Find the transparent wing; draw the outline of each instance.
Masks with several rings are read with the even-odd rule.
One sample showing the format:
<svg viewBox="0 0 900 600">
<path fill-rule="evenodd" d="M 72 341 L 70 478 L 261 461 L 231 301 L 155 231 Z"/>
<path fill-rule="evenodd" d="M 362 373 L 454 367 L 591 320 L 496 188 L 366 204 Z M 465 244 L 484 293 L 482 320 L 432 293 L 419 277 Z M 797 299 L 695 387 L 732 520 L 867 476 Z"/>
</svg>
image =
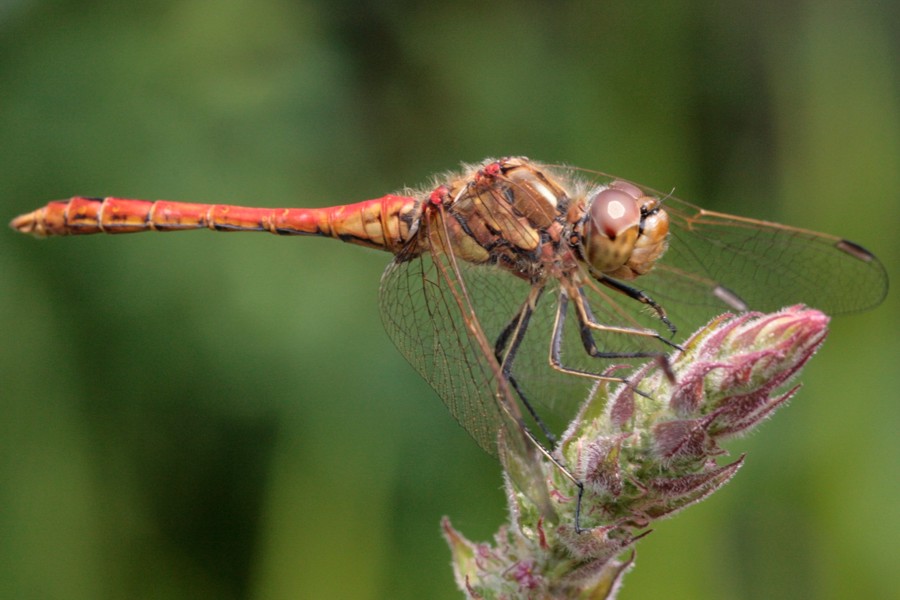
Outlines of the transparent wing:
<svg viewBox="0 0 900 600">
<path fill-rule="evenodd" d="M 498 456 L 497 441 L 499 431 L 510 444 L 521 438 L 515 404 L 509 394 L 493 354 L 494 341 L 499 333 L 498 324 L 511 318 L 528 293 L 528 286 L 507 274 L 492 285 L 483 285 L 479 277 L 468 283 L 458 273 L 487 273 L 495 269 L 457 263 L 448 255 L 435 251 L 413 256 L 401 252 L 388 267 L 382 278 L 380 293 L 380 308 L 386 330 L 399 350 L 436 391 L 452 415 L 472 436 L 481 447 L 494 456 Z"/>
<path fill-rule="evenodd" d="M 675 339 L 682 339 L 713 316 L 722 312 L 748 310 L 771 311 L 800 302 L 835 315 L 865 310 L 878 305 L 887 294 L 888 280 L 884 267 L 878 259 L 859 245 L 835 236 L 764 221 L 709 211 L 639 185 L 649 195 L 664 198 L 663 207 L 670 216 L 669 248 L 651 272 L 628 283 L 646 293 L 663 306 L 679 332 Z M 604 320 L 614 323 L 635 319 L 646 326 L 664 330 L 646 311 L 633 311 L 626 317 L 593 294 L 592 305 Z M 606 183 L 616 178 L 587 171 L 597 182 Z M 624 307 L 630 302 L 619 294 L 603 292 Z"/>
<path fill-rule="evenodd" d="M 503 323 L 514 315 L 528 293 L 528 286 L 507 273 L 503 274 L 492 267 L 481 267 L 457 262 L 451 256 L 438 251 L 416 254 L 410 250 L 399 254 L 383 274 L 379 295 L 380 309 L 385 328 L 399 350 L 437 393 L 452 415 L 486 452 L 496 457 L 508 452 L 505 462 L 518 487 L 550 516 L 550 503 L 540 474 L 532 471 L 538 464 L 534 458 L 538 448 L 526 435 L 519 407 L 493 354 L 493 345 Z"/>
<path fill-rule="evenodd" d="M 707 296 L 719 297 L 721 286 L 733 292 L 753 310 L 770 310 L 801 302 L 835 315 L 874 308 L 883 300 L 887 291 L 887 274 L 879 260 L 859 245 L 837 237 L 774 223 L 707 211 L 672 197 L 664 203 L 673 224 L 668 255 L 661 263 L 660 276 L 668 283 L 683 282 L 676 288 L 689 301 L 693 295 L 688 290 L 704 289 Z"/>
</svg>

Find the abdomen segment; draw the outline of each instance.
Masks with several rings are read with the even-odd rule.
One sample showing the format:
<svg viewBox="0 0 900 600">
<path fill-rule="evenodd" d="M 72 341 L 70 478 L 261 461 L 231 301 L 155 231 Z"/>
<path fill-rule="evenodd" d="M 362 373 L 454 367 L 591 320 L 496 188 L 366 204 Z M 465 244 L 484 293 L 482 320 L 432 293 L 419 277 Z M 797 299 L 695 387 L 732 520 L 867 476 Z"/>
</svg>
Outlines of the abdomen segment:
<svg viewBox="0 0 900 600">
<path fill-rule="evenodd" d="M 65 201 L 54 201 L 39 209 L 14 219 L 10 224 L 13 229 L 40 237 L 105 233 L 111 234 L 147 231 L 170 231 L 207 228 L 217 231 L 264 231 L 281 235 L 308 235 L 332 237 L 348 242 L 396 252 L 413 234 L 418 219 L 419 201 L 412 197 L 388 195 L 381 198 L 352 204 L 321 208 L 262 208 L 217 204 L 201 204 L 164 201 L 151 201 L 115 198 L 97 198 L 75 197 Z"/>
</svg>

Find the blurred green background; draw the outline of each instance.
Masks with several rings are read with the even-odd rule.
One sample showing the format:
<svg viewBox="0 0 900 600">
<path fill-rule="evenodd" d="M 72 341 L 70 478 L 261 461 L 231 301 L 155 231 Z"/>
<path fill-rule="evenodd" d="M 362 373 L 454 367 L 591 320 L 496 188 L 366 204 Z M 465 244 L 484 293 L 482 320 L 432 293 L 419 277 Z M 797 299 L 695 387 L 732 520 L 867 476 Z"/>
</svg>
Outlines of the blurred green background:
<svg viewBox="0 0 900 600">
<path fill-rule="evenodd" d="M 4 0 L 0 6 L 0 214 L 3 221 L 52 199 L 81 194 L 296 206 L 356 201 L 431 181 L 431 174 L 490 156 L 518 154 L 612 172 L 710 207 L 836 233 L 865 244 L 900 282 L 900 6 L 895 3 L 791 2 L 368 2 L 260 0 L 194 0 L 143 3 Z M 382 332 L 375 298 L 386 255 L 322 240 L 195 233 L 35 241 L 5 230 L 0 244 L 0 598 L 458 598 L 438 524 L 445 513 L 472 539 L 487 539 L 504 517 L 499 466 L 468 438 Z M 835 320 L 829 342 L 804 373 L 805 387 L 788 408 L 730 449 L 750 454 L 740 475 L 712 499 L 662 524 L 643 542 L 621 598 L 887 598 L 900 589 L 897 567 L 900 304 L 895 293 L 877 311 Z"/>
</svg>

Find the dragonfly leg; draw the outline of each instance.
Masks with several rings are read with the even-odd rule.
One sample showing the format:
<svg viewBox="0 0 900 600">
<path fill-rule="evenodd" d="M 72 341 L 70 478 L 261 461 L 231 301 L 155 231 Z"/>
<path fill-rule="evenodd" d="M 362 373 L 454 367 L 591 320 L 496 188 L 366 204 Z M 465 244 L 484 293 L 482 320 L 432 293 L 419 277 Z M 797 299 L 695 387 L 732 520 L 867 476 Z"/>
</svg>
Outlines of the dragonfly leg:
<svg viewBox="0 0 900 600">
<path fill-rule="evenodd" d="M 654 358 L 661 356 L 661 352 L 603 352 L 598 349 L 593 337 L 592 330 L 598 329 L 611 331 L 619 333 L 635 333 L 651 337 L 655 337 L 655 332 L 619 327 L 610 327 L 594 322 L 589 309 L 578 291 L 580 295 L 575 299 L 582 343 L 587 353 L 593 358 L 606 359 Z M 625 378 L 602 375 L 589 371 L 568 367 L 562 364 L 561 355 L 561 349 L 564 327 L 567 314 L 569 297 L 567 291 L 561 290 L 551 342 L 549 361 L 552 367 L 561 372 L 606 381 L 627 382 Z"/>
<path fill-rule="evenodd" d="M 641 290 L 630 286 L 614 279 L 605 276 L 598 280 L 606 286 L 646 305 L 653 309 L 662 323 L 664 324 L 672 335 L 677 334 L 677 328 L 667 317 L 664 308 Z M 664 342 L 678 349 L 682 349 L 680 347 L 667 341 L 663 338 L 659 338 Z"/>
<path fill-rule="evenodd" d="M 543 290 L 543 287 L 534 287 L 522 307 L 504 328 L 497 339 L 494 348 L 494 354 L 501 367 L 501 373 L 516 393 L 532 418 L 551 445 L 556 444 L 556 437 L 543 421 L 532 404 L 527 398 L 511 371 L 516 354 L 523 340 L 535 306 Z"/>
<path fill-rule="evenodd" d="M 649 337 L 653 338 L 665 345 L 680 351 L 684 349 L 681 346 L 664 337 L 654 330 L 620 326 L 612 326 L 598 322 L 591 312 L 589 304 L 582 288 L 573 286 L 575 293 L 573 299 L 577 306 L 579 323 L 593 330 Z M 674 333 L 676 329 L 665 316 L 663 308 L 641 291 L 613 280 L 600 279 L 602 283 L 612 282 L 609 287 L 654 308 L 662 321 L 666 323 L 669 330 Z M 600 353 L 599 358 L 635 358 L 660 356 L 662 353 L 649 352 L 644 354 L 612 353 Z M 586 344 L 589 354 L 594 356 Z"/>
<path fill-rule="evenodd" d="M 577 535 L 591 530 L 593 528 L 585 528 L 581 527 L 581 512 L 584 493 L 584 482 L 576 477 L 565 464 L 543 445 L 534 435 L 529 429 L 523 428 L 527 438 L 531 441 L 541 454 L 558 468 L 562 474 L 572 482 L 577 487 L 577 494 L 574 521 L 574 529 Z"/>
<path fill-rule="evenodd" d="M 574 302 L 576 303 L 580 334 L 585 351 L 592 357 L 601 359 L 632 358 L 654 358 L 664 354 L 657 351 L 620 352 L 605 352 L 598 350 L 592 334 L 594 330 L 624 333 L 637 333 L 644 336 L 653 337 L 670 346 L 673 344 L 653 331 L 631 330 L 627 328 L 605 326 L 596 320 L 584 295 L 583 290 L 579 288 Z"/>
</svg>

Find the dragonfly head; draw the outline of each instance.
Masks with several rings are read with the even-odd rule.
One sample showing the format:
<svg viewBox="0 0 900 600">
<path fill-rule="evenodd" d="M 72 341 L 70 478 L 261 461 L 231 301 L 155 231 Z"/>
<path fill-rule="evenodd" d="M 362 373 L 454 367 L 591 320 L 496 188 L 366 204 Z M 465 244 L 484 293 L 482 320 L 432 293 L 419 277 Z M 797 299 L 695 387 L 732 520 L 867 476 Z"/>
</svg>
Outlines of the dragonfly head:
<svg viewBox="0 0 900 600">
<path fill-rule="evenodd" d="M 632 279 L 648 271 L 665 250 L 668 231 L 668 215 L 662 208 L 658 199 L 647 195 L 638 187 L 625 181 L 615 180 L 607 187 L 596 192 L 588 201 L 581 227 L 581 252 L 588 262 L 593 272 L 625 279 Z"/>
</svg>

